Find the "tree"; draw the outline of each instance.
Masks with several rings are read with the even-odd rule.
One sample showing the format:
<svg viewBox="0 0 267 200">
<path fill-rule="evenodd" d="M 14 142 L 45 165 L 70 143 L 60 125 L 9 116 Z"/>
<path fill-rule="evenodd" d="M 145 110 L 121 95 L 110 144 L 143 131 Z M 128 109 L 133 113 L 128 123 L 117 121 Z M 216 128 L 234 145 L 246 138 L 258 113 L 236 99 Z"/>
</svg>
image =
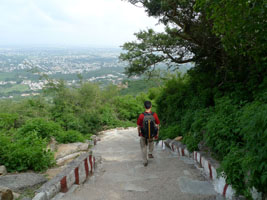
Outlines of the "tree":
<svg viewBox="0 0 267 200">
<path fill-rule="evenodd" d="M 222 91 L 236 90 L 238 84 L 241 90 L 247 90 L 251 95 L 258 85 L 262 83 L 264 78 L 267 74 L 266 65 L 266 58 L 265 54 L 266 50 L 266 1 L 262 0 L 239 0 L 235 1 L 219 0 L 215 1 L 201 0 L 127 0 L 134 5 L 141 5 L 149 15 L 158 19 L 159 23 L 165 25 L 165 31 L 162 33 L 157 33 L 151 29 L 137 33 L 135 34 L 138 41 L 128 42 L 123 45 L 125 52 L 120 55 L 120 59 L 129 63 L 126 72 L 129 76 L 134 75 L 139 75 L 145 72 L 150 72 L 154 70 L 157 64 L 163 62 L 167 63 L 169 67 L 176 69 L 181 64 L 189 62 L 195 62 L 195 67 L 188 73 L 202 85 L 204 78 L 206 83 L 203 87 L 208 87 L 212 88 L 217 87 Z"/>
<path fill-rule="evenodd" d="M 213 20 L 213 32 L 222 40 L 225 50 L 235 56 L 246 56 L 251 57 L 251 61 L 258 63 L 258 62 L 262 63 L 264 60 L 264 54 L 266 51 L 266 45 L 267 39 L 266 34 L 267 26 L 266 21 L 267 15 L 266 11 L 267 3 L 265 0 L 238 0 L 234 1 L 222 0 L 213 1 L 201 0 L 197 0 L 196 8 L 201 12 L 206 12 L 209 19 Z"/>
<path fill-rule="evenodd" d="M 180 64 L 191 62 L 195 62 L 196 66 L 202 63 L 215 63 L 221 66 L 221 59 L 224 52 L 220 40 L 212 31 L 212 21 L 206 17 L 205 13 L 197 12 L 194 10 L 195 0 L 183 0 L 185 1 L 167 0 L 163 1 L 157 0 L 129 0 L 129 2 L 135 5 L 140 4 L 144 7 L 149 16 L 152 16 L 158 18 L 159 23 L 165 25 L 165 33 L 157 33 L 150 29 L 146 31 L 141 31 L 135 34 L 138 42 L 129 42 L 124 44 L 123 49 L 127 51 L 119 56 L 121 60 L 129 62 L 129 67 L 125 69 L 128 75 L 142 74 L 146 71 L 150 71 L 154 69 L 157 64 L 163 62 L 167 63 L 170 67 L 175 68 L 179 67 Z"/>
</svg>

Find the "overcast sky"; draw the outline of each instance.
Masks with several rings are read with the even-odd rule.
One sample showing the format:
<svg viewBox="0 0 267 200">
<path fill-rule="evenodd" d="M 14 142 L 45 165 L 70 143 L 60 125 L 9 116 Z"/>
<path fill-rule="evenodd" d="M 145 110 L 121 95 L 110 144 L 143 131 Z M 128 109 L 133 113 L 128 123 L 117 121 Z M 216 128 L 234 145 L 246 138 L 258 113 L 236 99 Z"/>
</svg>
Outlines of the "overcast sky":
<svg viewBox="0 0 267 200">
<path fill-rule="evenodd" d="M 104 47 L 117 47 L 121 45 L 125 42 L 134 40 L 133 33 L 151 27 L 161 30 L 160 26 L 156 26 L 157 20 L 153 18 L 148 17 L 142 8 L 138 8 L 125 1 L 117 0 L 0 0 L 0 46 L 7 45 L 64 45 Z"/>
</svg>

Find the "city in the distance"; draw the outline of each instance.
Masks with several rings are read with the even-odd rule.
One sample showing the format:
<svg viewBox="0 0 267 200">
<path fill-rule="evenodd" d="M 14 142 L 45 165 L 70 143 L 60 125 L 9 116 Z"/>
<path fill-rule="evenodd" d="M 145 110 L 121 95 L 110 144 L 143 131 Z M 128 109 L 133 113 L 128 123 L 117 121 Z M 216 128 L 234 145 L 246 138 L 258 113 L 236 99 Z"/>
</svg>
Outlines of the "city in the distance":
<svg viewBox="0 0 267 200">
<path fill-rule="evenodd" d="M 123 73 L 124 71 L 125 63 L 120 62 L 118 57 L 121 51 L 119 48 L 0 48 L 0 98 L 9 98 L 29 96 L 39 95 L 41 90 L 45 85 L 47 80 L 42 76 L 47 75 L 51 79 L 64 79 L 68 85 L 76 84 L 81 76 L 84 82 L 85 81 L 99 82 L 101 84 L 120 84 L 127 76 Z"/>
</svg>

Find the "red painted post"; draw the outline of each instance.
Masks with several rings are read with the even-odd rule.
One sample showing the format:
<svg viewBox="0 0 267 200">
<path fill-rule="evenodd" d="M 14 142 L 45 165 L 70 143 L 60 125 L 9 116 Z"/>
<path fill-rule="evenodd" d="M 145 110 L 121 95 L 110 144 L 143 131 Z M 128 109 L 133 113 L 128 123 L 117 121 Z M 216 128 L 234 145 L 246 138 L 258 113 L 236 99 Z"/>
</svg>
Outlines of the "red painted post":
<svg viewBox="0 0 267 200">
<path fill-rule="evenodd" d="M 213 179 L 211 166 L 209 162 L 208 165 L 210 174 L 210 178 Z"/>
<path fill-rule="evenodd" d="M 75 184 L 79 184 L 79 168 L 77 168 L 79 167 L 75 168 L 74 172 L 75 174 Z"/>
<path fill-rule="evenodd" d="M 93 172 L 92 167 L 93 167 L 92 162 L 92 155 L 89 155 L 89 160 L 91 168 L 91 172 L 90 170 L 91 174 Z"/>
<path fill-rule="evenodd" d="M 228 184 L 225 184 L 223 192 L 223 196 L 226 197 L 226 193 L 228 186 Z"/>
<path fill-rule="evenodd" d="M 185 156 L 184 149 L 182 147 L 182 156 Z"/>
<path fill-rule="evenodd" d="M 86 176 L 87 178 L 89 175 L 89 168 L 87 159 L 87 157 L 84 161 L 85 168 Z"/>
<path fill-rule="evenodd" d="M 68 191 L 67 184 L 67 180 L 65 175 L 61 180 L 60 182 L 61 186 L 61 190 L 60 191 L 64 193 L 66 193 Z"/>
</svg>

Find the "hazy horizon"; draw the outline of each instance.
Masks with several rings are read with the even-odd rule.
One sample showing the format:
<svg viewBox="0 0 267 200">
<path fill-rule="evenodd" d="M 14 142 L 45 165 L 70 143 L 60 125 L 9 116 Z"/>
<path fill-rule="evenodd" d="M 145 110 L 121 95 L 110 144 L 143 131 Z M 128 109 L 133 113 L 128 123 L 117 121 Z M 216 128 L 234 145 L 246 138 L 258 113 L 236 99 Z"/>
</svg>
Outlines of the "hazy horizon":
<svg viewBox="0 0 267 200">
<path fill-rule="evenodd" d="M 34 48 L 39 47 L 58 48 L 119 48 L 124 42 L 135 40 L 134 33 L 147 28 L 153 28 L 157 30 L 162 30 L 162 27 L 156 26 L 157 20 L 153 18 L 149 18 L 145 13 L 144 9 L 136 7 L 127 2 L 120 0 L 101 0 L 90 2 L 86 0 L 49 0 L 45 1 L 41 0 L 2 0 L 0 6 L 0 15 L 1 19 L 0 24 L 0 48 Z"/>
</svg>

